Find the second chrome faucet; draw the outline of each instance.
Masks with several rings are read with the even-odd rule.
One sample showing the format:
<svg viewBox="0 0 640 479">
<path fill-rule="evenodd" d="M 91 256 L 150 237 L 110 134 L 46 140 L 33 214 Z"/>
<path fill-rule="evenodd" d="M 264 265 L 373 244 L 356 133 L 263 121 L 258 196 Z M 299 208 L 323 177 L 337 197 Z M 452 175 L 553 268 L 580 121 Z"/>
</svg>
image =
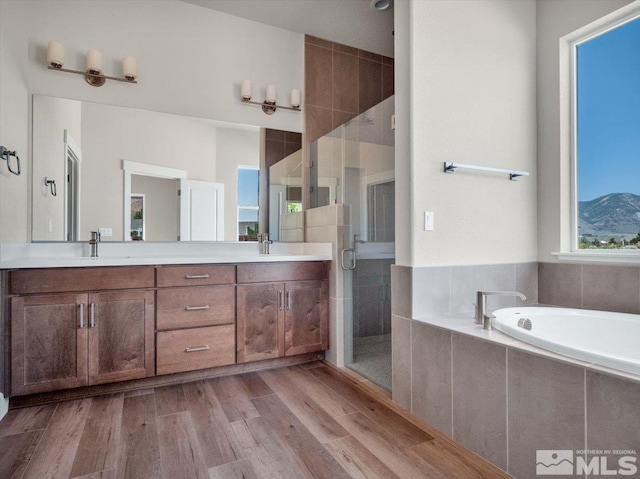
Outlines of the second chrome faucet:
<svg viewBox="0 0 640 479">
<path fill-rule="evenodd" d="M 477 301 L 475 321 L 478 324 L 482 324 L 484 330 L 492 330 L 492 321 L 493 315 L 487 313 L 486 305 L 487 296 L 493 295 L 508 296 L 514 296 L 518 297 L 522 300 L 526 300 L 526 296 L 520 292 L 512 291 L 477 291 Z"/>
</svg>

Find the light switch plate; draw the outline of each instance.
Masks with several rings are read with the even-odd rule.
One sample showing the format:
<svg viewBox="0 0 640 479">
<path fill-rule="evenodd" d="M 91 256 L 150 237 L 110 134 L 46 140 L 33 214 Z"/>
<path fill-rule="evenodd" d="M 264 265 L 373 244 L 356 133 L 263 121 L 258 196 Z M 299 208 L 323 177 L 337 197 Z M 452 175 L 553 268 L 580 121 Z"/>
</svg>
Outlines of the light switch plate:
<svg viewBox="0 0 640 479">
<path fill-rule="evenodd" d="M 427 231 L 433 231 L 434 229 L 434 213 L 425 211 L 424 216 L 424 230 Z"/>
<path fill-rule="evenodd" d="M 103 237 L 111 237 L 113 236 L 113 232 L 112 228 L 99 228 L 99 232 L 102 238 Z"/>
</svg>

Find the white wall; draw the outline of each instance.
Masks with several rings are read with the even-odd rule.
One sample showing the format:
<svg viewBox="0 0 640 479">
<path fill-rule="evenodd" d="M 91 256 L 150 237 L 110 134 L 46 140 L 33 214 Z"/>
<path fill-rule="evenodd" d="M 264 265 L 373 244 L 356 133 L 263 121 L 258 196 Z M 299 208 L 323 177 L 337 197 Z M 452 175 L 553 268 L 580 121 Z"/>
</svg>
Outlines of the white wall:
<svg viewBox="0 0 640 479">
<path fill-rule="evenodd" d="M 561 60 L 560 38 L 630 3 L 630 0 L 538 0 L 537 17 L 537 36 L 538 150 L 538 260 L 545 262 L 556 261 L 551 252 L 566 251 L 571 249 L 570 168 L 567 101 L 569 92 L 566 78 L 569 66 L 567 57 Z M 566 134 L 560 134 L 563 128 Z"/>
<path fill-rule="evenodd" d="M 113 237 L 102 240 L 124 241 L 123 216 L 124 191 L 122 159 L 185 170 L 189 179 L 216 182 L 216 123 L 210 120 L 173 115 L 137 109 L 126 109 L 83 101 L 82 108 L 82 164 L 81 240 L 89 240 L 91 231 L 101 227 L 113 229 Z"/>
<path fill-rule="evenodd" d="M 396 225 L 396 264 L 400 265 L 409 266 L 413 264 L 413 251 L 411 247 L 414 233 L 414 226 L 412 221 L 414 208 L 412 203 L 414 183 L 411 168 L 411 117 L 412 113 L 411 64 L 411 53 L 413 48 L 411 44 L 411 32 L 412 28 L 411 13 L 414 4 L 407 0 L 395 1 L 394 10 L 394 20 L 395 42 L 394 48 L 395 124 L 395 159 L 396 193 L 395 211 Z"/>
<path fill-rule="evenodd" d="M 244 130 L 223 128 L 217 128 L 217 182 L 225 184 L 224 198 L 225 202 L 225 241 L 238 241 L 237 202 L 237 171 L 239 166 L 245 166 L 259 168 L 260 160 L 260 131 L 256 129 L 248 129 Z"/>
<path fill-rule="evenodd" d="M 239 82 L 244 79 L 254 80 L 254 97 L 262 98 L 266 83 L 277 84 L 280 99 L 288 103 L 288 91 L 303 86 L 303 39 L 302 35 L 174 0 L 94 0 L 90 1 L 64 0 L 3 0 L 0 4 L 1 60 L 0 124 L 2 135 L 0 143 L 20 152 L 25 168 L 28 159 L 30 94 L 34 93 L 115 105 L 126 106 L 298 132 L 302 130 L 302 117 L 300 113 L 282 110 L 271 116 L 265 115 L 260 108 L 244 105 L 239 102 Z M 46 47 L 49 40 L 60 41 L 66 48 L 66 68 L 84 69 L 86 49 L 94 48 L 103 52 L 105 74 L 121 75 L 120 63 L 122 56 L 131 55 L 138 59 L 140 75 L 138 85 L 109 82 L 101 88 L 89 87 L 81 76 L 48 71 L 46 67 Z M 7 176 L 4 165 L 0 165 L 0 241 L 27 241 L 29 234 L 27 214 L 28 188 L 26 170 L 20 178 Z"/>
<path fill-rule="evenodd" d="M 394 10 L 378 11 L 370 8 L 371 0 L 183 0 L 189 3 L 197 4 L 220 11 L 250 19 L 296 32 L 304 33 L 383 55 L 392 56 L 394 48 L 393 28 L 394 24 Z"/>
<path fill-rule="evenodd" d="M 410 194 L 411 214 L 411 254 L 402 253 L 402 243 L 398 244 L 398 264 L 428 265 L 502 263 L 535 260 L 537 255 L 536 204 L 536 158 L 535 1 L 487 0 L 470 1 L 447 0 L 418 1 L 411 1 L 410 30 L 410 132 L 412 189 L 405 189 L 406 178 L 399 177 L 398 192 Z M 505 175 L 458 171 L 453 175 L 443 174 L 443 161 L 450 161 L 529 171 L 531 176 L 512 183 Z M 399 98 L 397 133 L 406 136 L 406 98 Z M 423 231 L 424 211 L 435 212 L 435 232 Z M 401 150 L 397 168 L 403 168 L 405 151 Z M 397 207 L 406 207 L 407 199 L 401 197 Z M 398 226 L 406 227 L 405 218 L 399 218 Z M 400 67 L 406 70 L 406 63 L 397 60 Z M 397 237 L 406 233 L 398 229 Z"/>
<path fill-rule="evenodd" d="M 76 143 L 81 147 L 81 102 L 47 97 L 46 101 L 34 102 L 33 129 L 33 156 L 32 208 L 33 222 L 32 239 L 39 241 L 65 241 L 65 186 L 66 156 L 64 135 L 66 130 Z M 52 195 L 51 186 L 46 186 L 44 182 L 45 177 L 52 179 L 56 182 L 56 196 Z"/>
<path fill-rule="evenodd" d="M 25 28 L 25 18 L 21 16 L 8 22 L 17 3 L 2 1 L 0 5 L 0 144 L 12 151 L 16 150 L 22 162 L 22 173 L 20 177 L 9 173 L 6 161 L 0 161 L 0 242 L 24 242 L 28 240 L 28 227 L 29 221 L 27 215 L 29 170 L 28 165 L 28 111 L 29 107 L 28 92 L 22 73 L 26 67 L 28 50 L 27 43 L 19 33 Z"/>
</svg>

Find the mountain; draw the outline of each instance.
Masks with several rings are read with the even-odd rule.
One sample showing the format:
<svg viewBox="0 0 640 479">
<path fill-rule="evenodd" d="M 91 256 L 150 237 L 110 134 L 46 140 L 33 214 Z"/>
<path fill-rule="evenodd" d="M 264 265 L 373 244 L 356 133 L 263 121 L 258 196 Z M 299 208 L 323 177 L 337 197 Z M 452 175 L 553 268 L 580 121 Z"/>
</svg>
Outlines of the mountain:
<svg viewBox="0 0 640 479">
<path fill-rule="evenodd" d="M 629 193 L 613 193 L 588 201 L 579 201 L 579 234 L 637 234 L 640 230 L 640 196 Z"/>
</svg>

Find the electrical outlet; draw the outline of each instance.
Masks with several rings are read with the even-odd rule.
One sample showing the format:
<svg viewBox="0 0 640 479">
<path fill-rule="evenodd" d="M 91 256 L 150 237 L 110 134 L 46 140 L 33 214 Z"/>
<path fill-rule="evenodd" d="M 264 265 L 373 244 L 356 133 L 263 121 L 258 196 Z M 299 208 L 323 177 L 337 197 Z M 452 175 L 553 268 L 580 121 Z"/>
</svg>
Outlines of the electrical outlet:
<svg viewBox="0 0 640 479">
<path fill-rule="evenodd" d="M 111 237 L 113 236 L 113 232 L 112 228 L 99 228 L 99 232 L 102 238 L 103 237 Z"/>
</svg>

